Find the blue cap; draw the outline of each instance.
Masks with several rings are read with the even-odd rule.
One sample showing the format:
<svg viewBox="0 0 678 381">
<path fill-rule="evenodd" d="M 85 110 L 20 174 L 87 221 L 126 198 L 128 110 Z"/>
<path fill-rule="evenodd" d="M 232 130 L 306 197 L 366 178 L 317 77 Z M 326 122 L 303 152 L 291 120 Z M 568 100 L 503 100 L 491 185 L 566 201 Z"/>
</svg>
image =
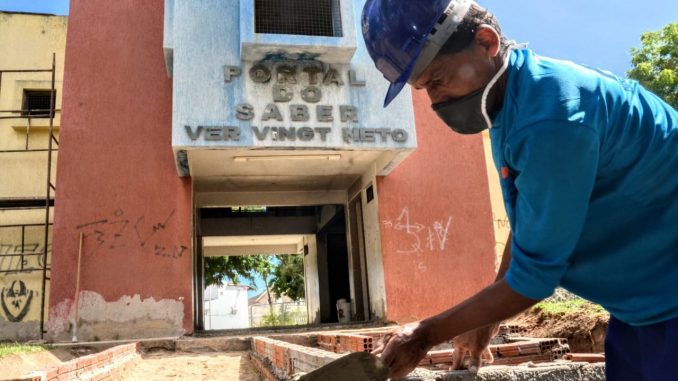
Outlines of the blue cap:
<svg viewBox="0 0 678 381">
<path fill-rule="evenodd" d="M 368 0 L 363 8 L 362 19 L 362 33 L 369 53 L 377 68 L 391 84 L 386 95 L 384 108 L 399 94 L 412 75 L 416 65 L 422 71 L 429 64 L 444 42 L 453 33 L 468 9 L 471 0 L 430 0 L 426 1 L 392 0 Z M 455 23 L 450 23 L 451 17 L 446 16 L 455 3 L 463 3 L 461 18 L 455 17 Z M 425 47 L 429 50 L 424 65 L 417 62 Z M 444 33 L 437 33 L 440 28 L 450 29 Z M 431 42 L 432 35 L 436 35 L 438 41 Z M 433 49 L 428 49 L 429 44 Z"/>
</svg>

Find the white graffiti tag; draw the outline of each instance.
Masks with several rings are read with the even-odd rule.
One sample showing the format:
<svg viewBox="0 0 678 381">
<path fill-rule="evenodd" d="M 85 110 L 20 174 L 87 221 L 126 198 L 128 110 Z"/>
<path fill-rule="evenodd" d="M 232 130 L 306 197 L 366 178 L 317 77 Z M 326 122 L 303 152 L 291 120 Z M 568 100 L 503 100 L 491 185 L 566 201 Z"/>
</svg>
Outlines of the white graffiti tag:
<svg viewBox="0 0 678 381">
<path fill-rule="evenodd" d="M 428 224 L 424 224 L 411 220 L 409 208 L 404 207 L 395 222 L 388 220 L 382 221 L 383 226 L 404 233 L 408 239 L 407 245 L 401 247 L 396 250 L 397 253 L 406 254 L 417 254 L 427 252 L 431 252 L 444 251 L 449 240 L 450 228 L 453 219 L 450 215 L 446 219 L 436 220 Z"/>
</svg>

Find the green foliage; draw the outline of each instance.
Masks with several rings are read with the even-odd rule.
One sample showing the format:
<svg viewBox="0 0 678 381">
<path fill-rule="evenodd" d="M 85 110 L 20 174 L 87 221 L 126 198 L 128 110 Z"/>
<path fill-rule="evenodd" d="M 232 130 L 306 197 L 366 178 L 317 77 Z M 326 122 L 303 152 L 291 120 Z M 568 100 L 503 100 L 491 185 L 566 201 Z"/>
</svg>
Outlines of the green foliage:
<svg viewBox="0 0 678 381">
<path fill-rule="evenodd" d="M 230 278 L 235 284 L 242 284 L 243 280 L 256 290 L 255 283 L 256 278 L 266 279 L 268 287 L 277 295 L 285 295 L 295 301 L 305 298 L 303 255 L 284 255 L 272 256 L 258 255 L 252 256 L 205 257 L 205 280 L 206 286 L 221 284 L 225 278 Z"/>
<path fill-rule="evenodd" d="M 533 308 L 534 310 L 541 311 L 548 315 L 556 315 L 577 313 L 606 314 L 607 312 L 600 306 L 580 298 L 562 301 L 553 301 L 545 300 L 536 304 Z"/>
<path fill-rule="evenodd" d="M 301 311 L 289 311 L 284 304 L 282 305 L 279 313 L 275 312 L 272 308 L 270 313 L 263 316 L 262 317 L 260 325 L 264 327 L 287 326 L 302 324 L 305 324 L 305 314 Z"/>
<path fill-rule="evenodd" d="M 44 351 L 50 348 L 42 345 L 32 345 L 8 343 L 0 343 L 0 358 L 8 356 L 17 354 L 30 353 L 35 353 Z"/>
<path fill-rule="evenodd" d="M 631 48 L 633 68 L 626 73 L 629 77 L 637 80 L 645 87 L 661 97 L 675 108 L 678 108 L 678 22 L 668 24 L 668 25 L 659 31 L 643 33 L 641 37 L 642 48 Z"/>
<path fill-rule="evenodd" d="M 280 261 L 275 267 L 272 274 L 271 289 L 276 295 L 285 295 L 295 301 L 299 301 L 305 297 L 304 278 L 304 268 L 303 255 L 281 255 L 276 258 Z"/>
<path fill-rule="evenodd" d="M 241 284 L 241 278 L 248 282 L 251 287 L 256 290 L 254 279 L 260 276 L 267 280 L 273 269 L 273 264 L 270 256 L 240 256 L 218 257 L 205 257 L 205 282 L 206 286 L 215 285 L 220 285 L 226 277 L 230 279 L 236 284 Z"/>
</svg>

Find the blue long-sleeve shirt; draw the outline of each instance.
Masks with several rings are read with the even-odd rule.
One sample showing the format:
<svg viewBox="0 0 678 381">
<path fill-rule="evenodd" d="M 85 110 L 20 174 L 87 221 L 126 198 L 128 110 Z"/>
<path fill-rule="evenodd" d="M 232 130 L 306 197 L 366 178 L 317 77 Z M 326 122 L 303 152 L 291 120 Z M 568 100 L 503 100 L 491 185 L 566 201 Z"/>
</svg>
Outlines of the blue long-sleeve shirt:
<svg viewBox="0 0 678 381">
<path fill-rule="evenodd" d="M 504 106 L 494 119 L 490 133 L 495 164 L 500 175 L 504 199 L 513 234 L 512 261 L 505 279 L 513 290 L 529 298 L 540 299 L 549 296 L 558 285 L 601 305 L 617 318 L 631 325 L 647 325 L 678 317 L 678 112 L 633 81 L 617 78 L 611 74 L 567 62 L 541 57 L 525 49 L 511 52 Z"/>
</svg>

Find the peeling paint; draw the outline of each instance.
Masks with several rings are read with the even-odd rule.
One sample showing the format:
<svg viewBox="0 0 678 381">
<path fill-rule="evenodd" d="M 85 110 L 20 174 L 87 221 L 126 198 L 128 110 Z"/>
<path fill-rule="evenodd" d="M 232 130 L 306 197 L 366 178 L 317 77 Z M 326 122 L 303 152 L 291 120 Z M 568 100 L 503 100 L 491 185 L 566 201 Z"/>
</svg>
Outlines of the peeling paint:
<svg viewBox="0 0 678 381">
<path fill-rule="evenodd" d="M 123 338 L 138 338 L 172 336 L 181 335 L 185 332 L 183 328 L 184 306 L 182 300 L 166 299 L 157 301 L 153 298 L 142 299 L 140 295 L 124 296 L 116 301 L 108 302 L 98 293 L 84 290 L 80 295 L 80 304 L 78 318 L 78 340 L 105 340 Z M 57 341 L 70 339 L 75 319 L 75 310 L 73 300 L 67 299 L 56 305 L 50 312 L 50 317 L 48 323 L 48 332 L 50 337 Z"/>
</svg>

